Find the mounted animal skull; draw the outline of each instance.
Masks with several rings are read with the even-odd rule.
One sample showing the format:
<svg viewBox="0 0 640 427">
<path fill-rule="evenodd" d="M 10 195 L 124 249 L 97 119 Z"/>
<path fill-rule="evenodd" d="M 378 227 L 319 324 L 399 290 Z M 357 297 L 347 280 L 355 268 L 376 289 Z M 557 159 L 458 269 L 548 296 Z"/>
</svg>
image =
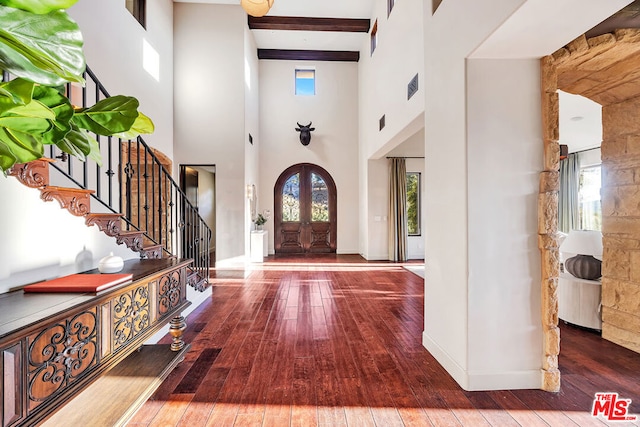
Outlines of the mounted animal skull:
<svg viewBox="0 0 640 427">
<path fill-rule="evenodd" d="M 300 132 L 300 141 L 302 145 L 307 146 L 310 142 L 311 137 L 311 133 L 310 132 L 315 130 L 316 129 L 311 127 L 312 122 L 311 121 L 308 125 L 304 126 L 297 122 L 298 127 L 294 129 L 299 132 Z"/>
</svg>

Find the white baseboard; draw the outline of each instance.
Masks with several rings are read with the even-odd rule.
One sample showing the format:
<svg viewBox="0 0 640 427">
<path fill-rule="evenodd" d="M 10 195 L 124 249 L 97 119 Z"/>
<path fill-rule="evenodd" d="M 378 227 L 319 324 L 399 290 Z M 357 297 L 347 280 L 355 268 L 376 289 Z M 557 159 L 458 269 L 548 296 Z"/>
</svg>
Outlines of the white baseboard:
<svg viewBox="0 0 640 427">
<path fill-rule="evenodd" d="M 388 261 L 388 254 L 384 254 L 372 255 L 366 256 L 362 254 L 359 254 L 368 261 Z"/>
<path fill-rule="evenodd" d="M 423 332 L 423 345 L 465 391 L 473 391 L 502 390 L 527 389 L 540 389 L 542 386 L 542 377 L 540 369 L 518 371 L 498 372 L 470 372 L 465 370 L 425 332 Z"/>
</svg>

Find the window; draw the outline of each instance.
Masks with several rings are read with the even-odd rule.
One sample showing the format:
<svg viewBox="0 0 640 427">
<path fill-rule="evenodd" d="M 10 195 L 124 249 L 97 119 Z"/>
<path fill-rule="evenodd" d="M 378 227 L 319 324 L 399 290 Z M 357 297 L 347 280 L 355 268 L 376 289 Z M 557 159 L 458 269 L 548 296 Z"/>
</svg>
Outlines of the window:
<svg viewBox="0 0 640 427">
<path fill-rule="evenodd" d="M 417 236 L 421 234 L 420 209 L 420 181 L 421 174 L 417 172 L 409 172 L 406 174 L 407 188 L 407 230 L 409 236 Z"/>
<path fill-rule="evenodd" d="M 587 167 L 581 168 L 579 176 L 579 207 L 580 229 L 585 230 L 602 230 L 602 214 L 600 193 L 601 185 L 601 165 Z"/>
<path fill-rule="evenodd" d="M 295 95 L 315 95 L 315 70 L 311 69 L 295 69 Z"/>
<path fill-rule="evenodd" d="M 311 173 L 311 186 L 312 216 L 311 220 L 314 222 L 329 222 L 329 194 L 327 186 L 324 179 L 319 175 L 315 173 Z"/>
<path fill-rule="evenodd" d="M 389 16 L 394 6 L 395 2 L 395 0 L 387 0 L 387 4 L 388 14 L 387 16 Z"/>
<path fill-rule="evenodd" d="M 146 0 L 126 0 L 125 3 L 126 8 L 143 27 L 146 28 Z"/>
<path fill-rule="evenodd" d="M 282 218 L 283 222 L 295 222 L 300 221 L 300 173 L 295 174 L 290 176 L 282 187 Z"/>
<path fill-rule="evenodd" d="M 375 50 L 377 46 L 377 20 L 376 20 L 372 28 L 371 33 L 371 56 Z"/>
</svg>

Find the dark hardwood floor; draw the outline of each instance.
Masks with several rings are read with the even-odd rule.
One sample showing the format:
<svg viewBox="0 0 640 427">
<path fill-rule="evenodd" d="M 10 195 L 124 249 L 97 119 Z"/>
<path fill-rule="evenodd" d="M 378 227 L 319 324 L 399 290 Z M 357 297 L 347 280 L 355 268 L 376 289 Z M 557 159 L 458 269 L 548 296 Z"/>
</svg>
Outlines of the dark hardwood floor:
<svg viewBox="0 0 640 427">
<path fill-rule="evenodd" d="M 632 400 L 630 413 L 640 414 L 640 355 L 603 340 L 597 334 L 562 325 L 560 366 L 562 374 L 562 389 L 558 394 L 536 390 L 465 392 L 420 344 L 423 325 L 423 280 L 396 264 L 368 263 L 356 256 L 320 256 L 311 258 L 273 258 L 249 272 L 216 270 L 213 279 L 213 297 L 189 316 L 185 340 L 193 345 L 185 361 L 178 366 L 130 422 L 129 426 L 431 426 L 602 426 L 606 423 L 589 415 L 595 392 L 612 391 Z M 615 425 L 640 425 L 638 421 L 609 423 Z"/>
</svg>

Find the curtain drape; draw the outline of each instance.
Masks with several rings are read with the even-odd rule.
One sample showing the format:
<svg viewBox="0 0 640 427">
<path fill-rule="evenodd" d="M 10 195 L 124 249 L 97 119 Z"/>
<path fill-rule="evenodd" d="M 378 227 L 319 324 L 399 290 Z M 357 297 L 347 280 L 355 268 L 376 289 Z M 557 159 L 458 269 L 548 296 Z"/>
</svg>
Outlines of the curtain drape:
<svg viewBox="0 0 640 427">
<path fill-rule="evenodd" d="M 577 229 L 580 227 L 579 220 L 579 177 L 580 169 L 579 156 L 576 154 L 569 154 L 567 158 L 560 161 L 560 178 L 559 207 L 558 212 L 559 218 L 558 227 L 559 231 L 566 233 L 573 229 Z"/>
<path fill-rule="evenodd" d="M 407 206 L 406 183 L 406 163 L 404 158 L 391 158 L 389 161 L 389 218 L 388 226 L 389 258 L 390 261 L 402 262 L 407 260 L 407 233 L 406 212 Z"/>
</svg>

